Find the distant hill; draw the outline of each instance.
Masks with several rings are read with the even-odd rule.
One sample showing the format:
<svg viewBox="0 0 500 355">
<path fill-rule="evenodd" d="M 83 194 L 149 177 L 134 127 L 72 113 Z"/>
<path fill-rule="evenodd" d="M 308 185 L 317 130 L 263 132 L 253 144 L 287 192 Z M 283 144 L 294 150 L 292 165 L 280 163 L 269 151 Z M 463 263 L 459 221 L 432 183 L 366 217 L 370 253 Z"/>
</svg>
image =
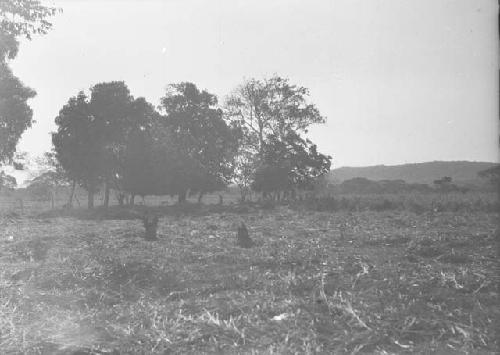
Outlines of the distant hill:
<svg viewBox="0 0 500 355">
<path fill-rule="evenodd" d="M 389 166 L 382 165 L 363 167 L 342 167 L 331 171 L 329 177 L 334 182 L 340 182 L 357 177 L 363 177 L 372 180 L 404 180 L 409 183 L 419 183 L 432 184 L 434 180 L 447 176 L 452 177 L 453 181 L 457 183 L 467 183 L 480 184 L 482 179 L 478 177 L 477 173 L 481 171 L 497 165 L 496 163 L 484 162 L 454 161 L 435 161 L 430 162 Z"/>
</svg>

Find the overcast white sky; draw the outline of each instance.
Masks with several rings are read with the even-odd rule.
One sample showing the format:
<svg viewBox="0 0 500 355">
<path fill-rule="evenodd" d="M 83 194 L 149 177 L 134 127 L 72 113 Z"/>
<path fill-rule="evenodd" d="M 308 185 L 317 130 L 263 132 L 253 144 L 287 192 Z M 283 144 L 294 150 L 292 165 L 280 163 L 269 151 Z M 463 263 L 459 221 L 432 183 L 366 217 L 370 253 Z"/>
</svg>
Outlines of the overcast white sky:
<svg viewBox="0 0 500 355">
<path fill-rule="evenodd" d="M 49 132 L 55 130 L 54 117 L 70 97 L 99 82 L 124 79 L 134 96 L 144 96 L 156 106 L 168 83 L 191 81 L 223 98 L 245 78 L 269 76 L 276 73 L 310 89 L 311 100 L 328 119 L 328 123 L 312 129 L 311 137 L 323 152 L 332 155 L 334 167 L 408 163 L 438 160 L 498 161 L 498 62 L 497 5 L 495 0 L 244 0 L 173 0 L 157 1 L 68 0 L 54 2 L 64 10 L 54 18 L 54 29 L 47 35 L 22 44 L 19 55 L 11 64 L 16 75 L 39 93 L 31 102 L 37 123 L 25 133 L 18 148 L 36 154 L 49 150 L 51 146 Z"/>
</svg>

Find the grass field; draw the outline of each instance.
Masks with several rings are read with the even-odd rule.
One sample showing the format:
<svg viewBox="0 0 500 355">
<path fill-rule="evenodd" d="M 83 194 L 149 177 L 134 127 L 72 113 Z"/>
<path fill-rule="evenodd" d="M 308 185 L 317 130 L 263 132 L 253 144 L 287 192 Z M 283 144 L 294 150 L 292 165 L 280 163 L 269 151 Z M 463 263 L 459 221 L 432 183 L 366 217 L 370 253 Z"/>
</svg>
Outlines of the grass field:
<svg viewBox="0 0 500 355">
<path fill-rule="evenodd" d="M 127 219 L 124 211 L 113 207 L 106 213 L 75 210 L 65 218 L 58 212 L 38 213 L 34 205 L 23 215 L 5 211 L 0 223 L 0 347 L 2 354 L 176 354 L 220 353 L 233 354 L 325 354 L 360 353 L 399 354 L 404 353 L 493 354 L 500 350 L 496 331 L 500 328 L 498 284 L 498 214 L 485 211 L 413 211 L 409 209 L 321 211 L 283 206 L 268 209 L 231 207 L 155 208 L 162 215 L 156 243 L 143 240 L 144 229 L 139 220 Z M 249 250 L 235 246 L 236 225 L 241 221 L 245 222 L 256 245 Z"/>
</svg>

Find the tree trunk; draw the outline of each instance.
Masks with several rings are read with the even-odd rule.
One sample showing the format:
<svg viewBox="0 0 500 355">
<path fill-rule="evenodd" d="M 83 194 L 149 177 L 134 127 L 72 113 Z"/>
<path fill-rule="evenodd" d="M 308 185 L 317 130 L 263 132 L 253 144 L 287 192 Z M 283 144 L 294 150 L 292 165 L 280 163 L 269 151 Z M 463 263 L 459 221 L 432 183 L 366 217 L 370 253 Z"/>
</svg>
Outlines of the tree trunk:
<svg viewBox="0 0 500 355">
<path fill-rule="evenodd" d="M 258 122 L 259 136 L 259 157 L 262 159 L 264 155 L 264 126 L 262 121 L 259 116 L 258 118 Z"/>
<path fill-rule="evenodd" d="M 55 191 L 51 191 L 50 195 L 51 199 L 51 209 L 54 209 L 55 207 Z"/>
<path fill-rule="evenodd" d="M 183 191 L 178 194 L 178 203 L 180 204 L 186 202 L 187 192 L 188 191 Z"/>
<path fill-rule="evenodd" d="M 119 206 L 123 206 L 124 204 L 125 198 L 125 194 L 121 193 L 120 192 L 117 196 L 117 201 L 118 199 Z"/>
<path fill-rule="evenodd" d="M 68 207 L 72 207 L 73 200 L 76 186 L 76 180 L 73 180 L 72 183 L 71 191 L 69 197 L 68 203 Z"/>
<path fill-rule="evenodd" d="M 204 192 L 202 191 L 201 190 L 198 196 L 198 204 L 201 204 L 202 203 L 203 195 L 204 197 Z"/>
<path fill-rule="evenodd" d="M 104 199 L 103 205 L 106 209 L 109 205 L 110 195 L 110 189 L 109 184 L 106 180 L 104 184 L 105 184 Z"/>
<path fill-rule="evenodd" d="M 93 189 L 89 187 L 88 190 L 88 209 L 93 209 L 94 207 L 94 194 Z"/>
<path fill-rule="evenodd" d="M 223 195 L 221 194 L 219 194 L 219 205 L 221 205 L 222 207 L 223 203 Z"/>
<path fill-rule="evenodd" d="M 135 203 L 135 194 L 131 194 L 129 202 L 129 205 L 133 206 Z"/>
<path fill-rule="evenodd" d="M 246 199 L 246 192 L 243 187 L 240 187 L 240 199 L 241 203 L 244 203 Z"/>
</svg>

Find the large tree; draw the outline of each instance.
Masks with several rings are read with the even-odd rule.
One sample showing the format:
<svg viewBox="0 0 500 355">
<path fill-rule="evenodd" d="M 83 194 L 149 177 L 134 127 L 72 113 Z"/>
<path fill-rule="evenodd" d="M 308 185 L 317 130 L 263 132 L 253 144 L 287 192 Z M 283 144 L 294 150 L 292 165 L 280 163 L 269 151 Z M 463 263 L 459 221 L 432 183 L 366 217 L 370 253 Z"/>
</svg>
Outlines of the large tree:
<svg viewBox="0 0 500 355">
<path fill-rule="evenodd" d="M 294 187 L 304 189 L 309 189 L 313 188 L 315 180 L 325 174 L 330 170 L 331 162 L 331 158 L 318 152 L 317 147 L 311 140 L 303 138 L 297 132 L 291 131 L 283 137 L 278 137 L 274 135 L 269 136 L 264 149 L 264 164 L 282 168 L 287 170 L 288 174 L 288 180 L 283 184 L 290 188 Z"/>
<path fill-rule="evenodd" d="M 236 170 L 245 173 L 244 179 L 238 177 L 235 181 L 241 188 L 251 183 L 256 191 L 268 192 L 278 187 L 276 176 L 280 176 L 282 181 L 285 174 L 289 177 L 280 185 L 279 191 L 294 187 L 306 188 L 310 186 L 312 180 L 322 175 L 329 170 L 332 158 L 319 153 L 315 145 L 309 140 L 302 136 L 307 133 L 310 125 L 323 123 L 327 121 L 319 112 L 315 105 L 308 101 L 309 91 L 304 87 L 291 84 L 288 80 L 275 75 L 271 78 L 262 80 L 250 79 L 237 88 L 226 100 L 225 110 L 228 118 L 241 129 L 243 135 L 240 141 L 239 155 L 236 160 Z M 249 171 L 254 171 L 250 178 Z"/>
<path fill-rule="evenodd" d="M 304 87 L 290 84 L 288 80 L 275 75 L 271 78 L 262 80 L 250 79 L 237 88 L 226 100 L 226 113 L 231 119 L 247 129 L 247 134 L 255 136 L 252 141 L 256 144 L 255 148 L 262 157 L 267 136 L 273 135 L 283 137 L 291 131 L 299 133 L 307 133 L 307 128 L 312 124 L 323 123 L 327 121 L 315 106 L 307 101 L 309 91 Z"/>
<path fill-rule="evenodd" d="M 99 174 L 104 184 L 104 206 L 108 207 L 110 194 L 110 186 L 118 171 L 118 156 L 123 147 L 126 142 L 126 134 L 130 128 L 134 126 L 134 121 L 135 117 L 132 113 L 132 105 L 133 99 L 127 86 L 123 81 L 111 81 L 113 82 L 100 83 L 95 85 L 90 89 L 91 93 L 89 105 L 92 117 L 92 123 L 93 133 L 97 146 L 100 151 L 101 163 L 99 167 Z"/>
<path fill-rule="evenodd" d="M 32 34 L 44 34 L 51 28 L 51 24 L 46 19 L 55 14 L 56 8 L 43 6 L 39 0 L 1 0 L 0 5 L 0 163 L 11 160 L 18 141 L 24 131 L 31 126 L 33 112 L 26 102 L 35 96 L 35 91 L 25 86 L 12 72 L 8 65 L 8 61 L 14 59 L 17 54 L 19 45 L 18 38 L 23 36 L 31 40 Z"/>
<path fill-rule="evenodd" d="M 92 114 L 87 96 L 82 91 L 75 97 L 70 98 L 68 102 L 60 111 L 58 116 L 56 117 L 55 122 L 58 127 L 57 132 L 52 133 L 52 141 L 54 148 L 56 158 L 70 179 L 76 181 L 84 187 L 88 192 L 88 207 L 93 209 L 94 203 L 94 195 L 101 180 L 101 173 L 103 163 L 101 145 L 101 134 Z"/>
<path fill-rule="evenodd" d="M 168 87 L 166 94 L 161 100 L 161 108 L 165 116 L 163 121 L 166 128 L 171 132 L 172 146 L 177 149 L 175 164 L 183 173 L 178 175 L 173 181 L 181 201 L 185 198 L 185 194 L 188 189 L 198 191 L 201 197 L 203 193 L 222 189 L 227 185 L 232 176 L 234 168 L 234 158 L 237 148 L 239 130 L 227 123 L 224 119 L 222 110 L 217 107 L 218 101 L 216 96 L 204 90 L 199 90 L 194 83 L 185 82 L 178 84 L 173 84 Z"/>
<path fill-rule="evenodd" d="M 143 98 L 137 98 L 132 101 L 129 112 L 131 119 L 128 126 L 122 131 L 123 139 L 119 147 L 115 156 L 117 160 L 117 168 L 114 178 L 114 186 L 119 192 L 120 196 L 124 196 L 124 192 L 131 193 L 131 203 L 135 195 L 157 195 L 164 191 L 159 184 L 166 180 L 161 171 L 162 163 L 159 161 L 162 156 L 158 143 L 154 138 L 157 131 L 162 129 L 158 122 L 159 120 L 159 115 L 153 106 Z"/>
<path fill-rule="evenodd" d="M 76 98 L 71 98 L 66 106 L 60 112 L 56 120 L 59 129 L 53 136 L 53 142 L 58 160 L 70 178 L 75 179 L 88 190 L 88 204 L 91 209 L 94 204 L 93 200 L 99 184 L 104 183 L 104 206 L 109 205 L 110 187 L 115 182 L 120 171 L 120 157 L 126 144 L 127 134 L 134 125 L 141 124 L 134 113 L 134 100 L 124 82 L 120 81 L 96 84 L 90 90 L 90 100 L 82 91 Z"/>
</svg>

